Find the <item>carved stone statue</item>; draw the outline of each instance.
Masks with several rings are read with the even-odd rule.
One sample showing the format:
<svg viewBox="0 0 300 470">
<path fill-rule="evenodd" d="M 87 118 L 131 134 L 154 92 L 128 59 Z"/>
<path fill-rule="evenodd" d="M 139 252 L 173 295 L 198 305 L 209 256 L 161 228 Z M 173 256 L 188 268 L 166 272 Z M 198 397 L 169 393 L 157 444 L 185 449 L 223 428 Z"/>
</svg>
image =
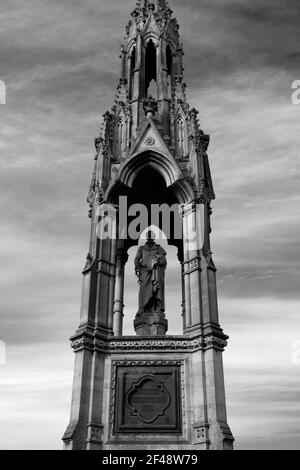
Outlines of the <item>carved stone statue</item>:
<svg viewBox="0 0 300 470">
<path fill-rule="evenodd" d="M 138 276 L 139 288 L 139 307 L 135 322 L 135 328 L 138 335 L 164 335 L 167 330 L 167 322 L 164 315 L 165 307 L 165 272 L 167 263 L 165 250 L 159 245 L 155 243 L 155 235 L 150 230 L 147 234 L 147 240 L 144 246 L 139 247 L 134 262 L 136 275 Z"/>
</svg>

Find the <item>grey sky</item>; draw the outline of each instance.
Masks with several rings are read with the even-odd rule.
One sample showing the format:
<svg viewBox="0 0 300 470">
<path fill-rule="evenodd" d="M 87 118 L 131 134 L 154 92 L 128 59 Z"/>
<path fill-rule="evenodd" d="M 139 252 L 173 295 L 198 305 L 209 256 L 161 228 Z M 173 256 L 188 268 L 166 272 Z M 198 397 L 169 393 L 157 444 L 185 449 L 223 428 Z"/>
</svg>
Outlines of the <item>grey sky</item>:
<svg viewBox="0 0 300 470">
<path fill-rule="evenodd" d="M 102 114 L 112 106 L 119 75 L 119 48 L 123 38 L 125 25 L 135 5 L 134 0 L 2 0 L 0 7 L 0 79 L 7 83 L 7 105 L 0 105 L 0 209 L 0 260 L 1 318 L 0 339 L 7 343 L 7 366 L 0 365 L 0 420 L 2 448 L 61 448 L 60 438 L 68 422 L 73 361 L 68 339 L 78 325 L 81 288 L 81 272 L 87 251 L 89 228 L 86 199 L 93 164 L 94 148 L 93 139 L 98 134 Z M 170 0 L 170 5 L 178 19 L 185 53 L 185 76 L 190 104 L 199 109 L 202 128 L 212 136 L 209 154 L 217 199 L 214 203 L 212 242 L 215 262 L 218 268 L 219 303 L 221 324 L 231 338 L 224 356 L 229 420 L 239 448 L 299 448 L 300 436 L 299 411 L 300 365 L 292 364 L 292 342 L 300 340 L 299 291 L 299 201 L 299 135 L 300 107 L 291 103 L 291 83 L 300 78 L 300 4 L 298 0 L 185 0 Z M 173 253 L 170 249 L 169 287 L 167 315 L 180 315 L 175 295 L 178 281 Z M 128 265 L 126 328 L 130 329 L 136 303 L 136 286 L 132 266 Z"/>
</svg>

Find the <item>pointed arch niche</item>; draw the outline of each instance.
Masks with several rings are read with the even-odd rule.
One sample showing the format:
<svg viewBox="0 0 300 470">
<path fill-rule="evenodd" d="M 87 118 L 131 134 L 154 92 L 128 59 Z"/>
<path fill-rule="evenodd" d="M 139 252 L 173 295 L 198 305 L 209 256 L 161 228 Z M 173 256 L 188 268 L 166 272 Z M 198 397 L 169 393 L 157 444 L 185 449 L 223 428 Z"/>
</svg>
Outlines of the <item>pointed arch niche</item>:
<svg viewBox="0 0 300 470">
<path fill-rule="evenodd" d="M 129 55 L 129 61 L 128 74 L 129 94 L 129 98 L 132 99 L 134 95 L 134 80 L 135 76 L 136 60 L 136 45 L 133 45 L 133 46 Z"/>
<path fill-rule="evenodd" d="M 134 265 L 133 261 L 139 244 L 143 243 L 138 235 L 135 240 L 128 238 L 124 240 L 118 240 L 117 249 L 117 273 L 114 306 L 114 331 L 116 336 L 134 334 L 133 321 L 138 309 L 138 285 L 134 270 Z M 158 226 L 154 227 L 154 232 L 162 234 L 157 242 L 166 248 L 168 264 L 166 275 L 165 293 L 166 297 L 166 317 L 169 323 L 168 335 L 183 334 L 184 282 L 182 273 L 183 251 L 183 240 L 174 233 L 174 215 L 171 211 L 171 229 L 167 236 L 162 232 L 163 227 L 162 218 L 158 221 Z M 120 186 L 118 193 L 114 193 L 113 203 L 117 204 L 118 196 L 127 196 L 127 207 L 137 203 L 142 204 L 147 208 L 148 218 L 143 227 L 138 228 L 139 235 L 143 238 L 143 233 L 152 225 L 151 214 L 151 204 L 165 204 L 171 207 L 175 204 L 180 204 L 174 189 L 174 185 L 167 187 L 164 176 L 154 167 L 146 163 L 137 172 L 132 187 Z M 128 226 L 140 214 L 136 214 L 132 217 L 128 216 Z"/>
<path fill-rule="evenodd" d="M 147 43 L 146 47 L 145 56 L 145 95 L 146 97 L 150 95 L 157 97 L 157 57 L 156 46 L 151 38 Z"/>
<path fill-rule="evenodd" d="M 144 232 L 141 236 L 136 246 L 131 247 L 128 251 L 128 259 L 125 270 L 124 301 L 124 312 L 123 335 L 135 335 L 133 323 L 137 312 L 138 292 L 138 280 L 134 273 L 134 260 L 138 246 L 143 245 L 146 240 L 145 234 L 148 230 L 152 230 L 156 235 L 156 242 L 164 248 L 167 253 L 167 266 L 165 278 L 165 283 L 166 317 L 168 321 L 168 335 L 181 335 L 183 330 L 182 308 L 181 277 L 177 254 L 178 250 L 175 246 L 169 245 L 166 237 L 162 231 L 155 226 L 151 225 Z"/>
</svg>

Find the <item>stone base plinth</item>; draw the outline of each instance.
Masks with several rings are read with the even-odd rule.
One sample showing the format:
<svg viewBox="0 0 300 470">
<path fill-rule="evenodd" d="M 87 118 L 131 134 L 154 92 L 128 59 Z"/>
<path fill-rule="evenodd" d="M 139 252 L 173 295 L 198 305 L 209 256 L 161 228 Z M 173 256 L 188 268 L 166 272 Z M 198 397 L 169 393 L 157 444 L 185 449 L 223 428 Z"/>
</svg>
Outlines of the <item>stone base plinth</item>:
<svg viewBox="0 0 300 470">
<path fill-rule="evenodd" d="M 136 317 L 134 321 L 134 326 L 137 336 L 165 336 L 168 329 L 168 322 L 165 317 L 165 314 L 161 312 L 150 312 L 148 313 L 143 313 Z"/>
<path fill-rule="evenodd" d="M 225 394 L 222 374 L 216 372 L 222 363 L 221 356 L 227 337 L 219 332 L 219 337 L 213 334 L 191 338 L 184 336 L 129 336 L 106 339 L 101 336 L 81 336 L 73 337 L 72 345 L 81 363 L 97 359 L 96 377 L 90 387 L 94 400 L 86 409 L 94 412 L 76 417 L 72 416 L 71 421 L 63 438 L 66 450 L 103 450 L 108 451 L 129 450 L 232 450 L 234 439 L 226 421 Z M 89 383 L 91 369 L 85 369 L 85 374 L 83 378 L 86 387 Z M 205 383 L 213 383 L 213 387 L 207 388 Z M 79 376 L 75 375 L 77 381 Z"/>
</svg>

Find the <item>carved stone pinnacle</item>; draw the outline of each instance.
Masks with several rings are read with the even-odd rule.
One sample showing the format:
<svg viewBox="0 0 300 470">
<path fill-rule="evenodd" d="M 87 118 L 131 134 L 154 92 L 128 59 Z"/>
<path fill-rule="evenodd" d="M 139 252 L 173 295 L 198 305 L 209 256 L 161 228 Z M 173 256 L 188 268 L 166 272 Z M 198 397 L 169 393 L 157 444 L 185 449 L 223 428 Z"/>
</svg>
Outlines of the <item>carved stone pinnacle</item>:
<svg viewBox="0 0 300 470">
<path fill-rule="evenodd" d="M 157 101 L 151 96 L 149 96 L 143 100 L 143 106 L 145 113 L 147 117 L 153 117 L 158 110 L 158 108 Z"/>
</svg>

